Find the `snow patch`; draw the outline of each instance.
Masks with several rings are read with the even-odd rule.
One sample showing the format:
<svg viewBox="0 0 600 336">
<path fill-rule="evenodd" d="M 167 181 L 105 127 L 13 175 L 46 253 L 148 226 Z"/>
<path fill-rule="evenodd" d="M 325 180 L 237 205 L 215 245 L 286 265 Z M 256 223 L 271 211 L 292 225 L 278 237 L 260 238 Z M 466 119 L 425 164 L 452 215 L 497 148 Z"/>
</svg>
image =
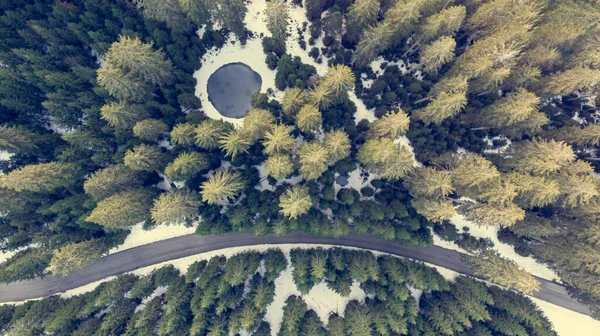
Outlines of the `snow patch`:
<svg viewBox="0 0 600 336">
<path fill-rule="evenodd" d="M 123 244 L 113 248 L 108 252 L 111 254 L 128 249 L 139 246 L 170 238 L 191 234 L 195 233 L 195 225 L 188 227 L 181 225 L 158 225 L 149 230 L 143 230 L 143 223 L 139 223 L 132 227 L 131 228 L 131 232 L 126 238 Z"/>
</svg>

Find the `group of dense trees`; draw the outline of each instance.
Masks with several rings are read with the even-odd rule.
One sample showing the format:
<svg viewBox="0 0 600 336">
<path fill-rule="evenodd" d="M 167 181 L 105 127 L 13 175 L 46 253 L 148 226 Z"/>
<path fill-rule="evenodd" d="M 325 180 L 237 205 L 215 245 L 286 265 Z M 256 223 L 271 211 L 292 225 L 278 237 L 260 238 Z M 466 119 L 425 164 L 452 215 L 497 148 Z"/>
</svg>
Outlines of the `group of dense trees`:
<svg viewBox="0 0 600 336">
<path fill-rule="evenodd" d="M 143 276 L 125 274 L 101 284 L 92 291 L 65 299 L 53 296 L 19 305 L 0 305 L 0 332 L 11 335 L 34 334 L 71 335 L 218 335 L 237 334 L 242 331 L 259 336 L 271 335 L 271 328 L 279 328 L 278 335 L 371 335 L 375 334 L 442 335 L 556 335 L 550 323 L 531 300 L 519 294 L 491 286 L 462 276 L 449 283 L 434 269 L 419 263 L 387 256 L 376 257 L 370 252 L 334 248 L 330 250 L 316 249 L 307 250 L 295 249 L 291 251 L 294 281 L 301 292 L 305 294 L 316 284 L 325 281 L 329 287 L 344 297 L 348 296 L 354 281 L 369 295 L 362 303 L 354 299 L 348 303 L 341 316 L 332 312 L 325 326 L 314 311 L 310 309 L 299 295 L 286 297 L 281 326 L 271 326 L 264 318 L 267 309 L 275 297 L 275 280 L 288 265 L 287 257 L 279 250 L 269 250 L 264 253 L 250 252 L 235 255 L 227 259 L 221 256 L 192 263 L 183 275 L 170 264 Z M 418 303 L 412 295 L 410 289 L 424 291 Z"/>
</svg>

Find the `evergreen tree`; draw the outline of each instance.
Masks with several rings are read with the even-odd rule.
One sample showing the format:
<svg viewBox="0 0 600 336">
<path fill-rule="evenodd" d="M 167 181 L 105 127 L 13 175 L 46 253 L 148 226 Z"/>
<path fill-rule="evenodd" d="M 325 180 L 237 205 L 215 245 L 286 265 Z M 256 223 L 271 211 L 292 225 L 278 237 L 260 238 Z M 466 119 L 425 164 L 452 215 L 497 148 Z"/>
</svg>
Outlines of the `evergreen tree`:
<svg viewBox="0 0 600 336">
<path fill-rule="evenodd" d="M 549 138 L 552 138 L 558 141 L 563 141 L 569 144 L 574 145 L 587 146 L 591 145 L 596 146 L 600 144 L 600 124 L 591 124 L 587 126 L 582 128 L 579 126 L 568 126 L 559 128 L 550 132 L 548 135 Z"/>
<path fill-rule="evenodd" d="M 322 115 L 320 111 L 315 106 L 309 105 L 304 105 L 296 115 L 296 124 L 301 131 L 306 133 L 316 131 L 321 127 L 322 119 Z"/>
<path fill-rule="evenodd" d="M 518 193 L 517 199 L 517 203 L 527 208 L 542 207 L 556 202 L 561 192 L 559 184 L 556 180 L 547 178 L 542 176 L 534 176 L 527 174 L 512 173 L 509 177 L 510 181 L 516 185 Z"/>
<path fill-rule="evenodd" d="M 323 141 L 328 153 L 328 164 L 331 165 L 335 164 L 337 161 L 342 160 L 346 158 L 350 155 L 350 151 L 351 145 L 350 140 L 348 136 L 344 131 L 340 130 L 333 130 L 326 133 Z"/>
<path fill-rule="evenodd" d="M 413 197 L 428 197 L 437 199 L 446 197 L 454 192 L 454 189 L 452 185 L 451 173 L 448 171 L 439 171 L 432 167 L 419 167 L 409 173 L 404 180 L 404 185 Z"/>
<path fill-rule="evenodd" d="M 420 54 L 420 63 L 423 67 L 423 71 L 427 73 L 435 73 L 444 65 L 450 62 L 454 57 L 456 46 L 456 42 L 453 37 L 444 36 L 423 47 Z"/>
<path fill-rule="evenodd" d="M 101 118 L 107 121 L 109 125 L 118 128 L 128 128 L 134 126 L 138 122 L 148 117 L 147 113 L 141 105 L 131 104 L 124 102 L 112 102 L 101 107 Z"/>
<path fill-rule="evenodd" d="M 152 142 L 157 141 L 159 137 L 168 133 L 168 127 L 165 123 L 160 120 L 156 119 L 147 119 L 137 122 L 133 128 L 133 132 L 135 136 L 143 140 Z"/>
<path fill-rule="evenodd" d="M 61 187 L 70 187 L 77 181 L 77 167 L 73 164 L 69 163 L 51 162 L 49 163 L 44 163 L 27 165 L 12 171 L 6 175 L 0 175 L 0 187 L 14 190 L 19 192 L 26 191 L 50 193 Z"/>
<path fill-rule="evenodd" d="M 37 148 L 34 139 L 34 134 L 24 129 L 2 125 L 0 128 L 0 150 L 5 151 L 17 153 L 20 152 L 24 152 L 33 150 Z"/>
<path fill-rule="evenodd" d="M 196 126 L 192 124 L 188 123 L 183 123 L 181 124 L 176 124 L 173 128 L 170 133 L 170 138 L 172 143 L 176 145 L 184 146 L 189 147 L 195 144 Z"/>
<path fill-rule="evenodd" d="M 98 170 L 91 174 L 88 179 L 84 182 L 83 186 L 85 193 L 89 195 L 94 199 L 98 201 L 108 197 L 116 193 L 132 188 L 141 186 L 141 181 L 135 172 L 123 165 L 113 165 L 102 169 Z"/>
<path fill-rule="evenodd" d="M 293 186 L 287 189 L 280 197 L 280 201 L 279 205 L 281 209 L 280 212 L 284 214 L 287 218 L 295 219 L 299 216 L 303 215 L 311 208 L 313 204 L 310 196 L 307 189 L 303 187 L 297 186 Z"/>
<path fill-rule="evenodd" d="M 320 84 L 308 91 L 308 101 L 318 109 L 326 109 L 330 107 L 333 103 L 331 93 L 329 90 L 329 88 L 324 85 Z M 299 112 L 300 112 L 309 105 L 304 105 Z M 298 118 L 298 116 L 295 117 Z"/>
<path fill-rule="evenodd" d="M 330 92 L 333 96 L 338 98 L 341 97 L 354 88 L 355 78 L 354 74 L 351 69 L 347 66 L 341 64 L 330 66 L 326 74 L 323 78 L 319 86 L 324 86 L 328 92 Z"/>
<path fill-rule="evenodd" d="M 466 16 L 466 8 L 463 6 L 451 6 L 444 9 L 439 12 L 428 17 L 419 29 L 419 36 L 421 41 L 426 42 L 437 40 L 441 37 L 454 35 L 461 27 Z"/>
<path fill-rule="evenodd" d="M 225 154 L 233 159 L 238 155 L 242 153 L 247 153 L 249 148 L 253 142 L 250 134 L 242 129 L 238 129 L 236 130 L 232 130 L 220 137 L 219 141 L 220 147 L 225 153 Z"/>
<path fill-rule="evenodd" d="M 412 169 L 413 157 L 410 151 L 404 145 L 395 144 L 390 138 L 369 139 L 360 148 L 358 152 L 358 158 L 361 163 L 365 165 L 374 173 L 383 178 L 393 180 L 402 178 Z"/>
<path fill-rule="evenodd" d="M 84 268 L 102 257 L 103 254 L 107 251 L 107 247 L 99 240 L 93 239 L 77 243 L 69 243 L 62 246 L 57 250 L 54 251 L 50 264 L 50 272 L 55 275 L 58 274 L 65 276 L 72 272 L 74 270 L 80 270 Z"/>
<path fill-rule="evenodd" d="M 251 109 L 248 113 L 244 118 L 242 132 L 249 138 L 252 143 L 264 137 L 266 131 L 272 128 L 275 122 L 275 118 L 269 111 L 262 109 Z"/>
<path fill-rule="evenodd" d="M 495 166 L 489 161 L 480 155 L 474 154 L 465 154 L 459 156 L 456 164 L 452 169 L 451 173 L 453 184 L 458 188 L 478 188 L 486 184 L 492 180 L 499 178 L 500 174 Z"/>
<path fill-rule="evenodd" d="M 416 198 L 411 201 L 411 205 L 415 208 L 415 211 L 426 218 L 430 221 L 440 223 L 451 218 L 456 215 L 456 211 L 452 204 L 452 202 L 448 200 L 440 200 L 440 201 L 425 199 L 427 198 Z"/>
<path fill-rule="evenodd" d="M 467 99 L 466 95 L 467 91 L 467 82 L 465 78 L 451 77 L 441 81 L 434 88 L 434 94 L 430 103 L 424 108 L 415 110 L 412 115 L 416 120 L 420 120 L 427 124 L 434 123 L 439 124 L 446 119 L 456 115 L 463 110 L 467 103 Z"/>
<path fill-rule="evenodd" d="M 363 32 L 359 42 L 356 48 L 354 63 L 356 67 L 362 67 L 366 66 L 374 60 L 383 50 L 387 49 L 392 39 L 394 32 L 392 25 L 388 22 L 385 21 L 377 25 L 366 28 Z"/>
<path fill-rule="evenodd" d="M 142 12 L 144 16 L 159 21 L 165 22 L 167 26 L 175 31 L 184 31 L 190 29 L 191 25 L 186 16 L 178 0 L 133 0 L 133 2 Z"/>
<path fill-rule="evenodd" d="M 182 224 L 186 225 L 192 222 L 193 219 L 197 217 L 199 208 L 201 204 L 199 197 L 190 191 L 186 190 L 181 191 L 172 191 L 163 193 L 155 200 L 153 206 L 150 210 L 152 220 L 157 224 L 164 224 L 168 225 L 173 224 Z"/>
<path fill-rule="evenodd" d="M 222 136 L 231 131 L 232 127 L 231 124 L 221 120 L 216 120 L 208 119 L 201 122 L 195 130 L 196 134 L 195 139 L 197 145 L 202 148 L 209 150 L 214 149 L 219 147 L 219 140 Z"/>
<path fill-rule="evenodd" d="M 309 180 L 313 180 L 318 178 L 327 170 L 327 166 L 329 151 L 324 145 L 317 141 L 313 141 L 309 142 L 305 142 L 301 144 L 297 151 L 297 155 L 298 159 L 300 172 L 305 179 Z"/>
<path fill-rule="evenodd" d="M 370 26 L 374 26 L 377 21 L 380 8 L 380 4 L 379 1 L 369 0 L 356 0 L 349 8 L 346 17 L 346 34 L 345 38 L 350 41 L 355 43 L 359 41 L 359 38 L 363 30 Z"/>
<path fill-rule="evenodd" d="M 483 111 L 485 123 L 492 127 L 499 128 L 505 126 L 509 126 L 513 124 L 525 121 L 533 114 L 538 112 L 537 107 L 541 100 L 534 94 L 524 89 L 520 88 L 515 91 L 508 94 L 504 97 L 496 101 L 492 104 L 486 107 Z"/>
<path fill-rule="evenodd" d="M 293 116 L 306 104 L 306 96 L 303 90 L 297 87 L 293 87 L 285 92 L 282 102 L 282 107 L 284 115 Z"/>
<path fill-rule="evenodd" d="M 206 154 L 198 152 L 183 152 L 172 162 L 167 165 L 165 169 L 165 174 L 170 180 L 179 181 L 185 181 L 190 179 L 202 171 L 209 168 L 209 160 Z"/>
<path fill-rule="evenodd" d="M 282 124 L 278 124 L 273 126 L 270 130 L 266 131 L 264 138 L 263 144 L 264 148 L 264 152 L 269 155 L 280 153 L 285 153 L 290 152 L 293 148 L 295 144 L 295 140 L 290 134 L 292 130 L 292 127 Z"/>
<path fill-rule="evenodd" d="M 404 134 L 405 134 L 409 127 L 410 119 L 408 115 L 404 111 L 400 110 L 397 112 L 388 112 L 380 118 L 371 123 L 368 134 L 370 138 L 387 137 L 395 139 Z"/>
<path fill-rule="evenodd" d="M 265 171 L 267 175 L 271 176 L 276 179 L 284 179 L 288 177 L 294 170 L 294 166 L 288 154 L 275 154 L 270 156 L 265 162 Z"/>
<path fill-rule="evenodd" d="M 289 25 L 289 15 L 287 5 L 283 1 L 279 0 L 269 1 L 264 11 L 265 15 L 267 19 L 267 28 L 272 34 L 273 38 L 283 43 L 285 43 L 287 36 L 287 29 Z"/>
<path fill-rule="evenodd" d="M 241 178 L 241 174 L 238 172 L 232 172 L 228 170 L 219 170 L 210 175 L 207 181 L 201 184 L 201 193 L 203 201 L 209 204 L 214 204 L 218 202 L 226 202 L 236 197 L 242 190 L 244 186 L 244 183 Z"/>
<path fill-rule="evenodd" d="M 515 144 L 510 151 L 511 158 L 506 161 L 506 166 L 514 169 L 520 172 L 530 172 L 536 174 L 546 174 L 556 172 L 575 160 L 575 154 L 570 146 L 563 142 L 540 140 L 535 139 L 530 141 L 523 141 Z"/>
<path fill-rule="evenodd" d="M 148 215 L 148 211 L 151 205 L 153 194 L 147 190 L 141 189 L 134 190 L 129 190 L 117 193 L 99 202 L 96 207 L 86 219 L 86 221 L 98 224 L 110 230 L 114 230 L 128 227 L 145 221 Z"/>
<path fill-rule="evenodd" d="M 150 172 L 158 169 L 163 166 L 164 156 L 160 148 L 156 146 L 142 144 L 137 146 L 132 149 L 127 151 L 124 157 L 124 164 L 129 168 L 135 171 L 145 171 Z"/>
<path fill-rule="evenodd" d="M 509 227 L 513 225 L 517 222 L 525 218 L 525 211 L 520 208 L 516 205 L 511 203 L 506 205 L 490 203 L 479 203 L 469 208 L 466 212 L 466 218 L 480 225 L 486 226 Z"/>
</svg>

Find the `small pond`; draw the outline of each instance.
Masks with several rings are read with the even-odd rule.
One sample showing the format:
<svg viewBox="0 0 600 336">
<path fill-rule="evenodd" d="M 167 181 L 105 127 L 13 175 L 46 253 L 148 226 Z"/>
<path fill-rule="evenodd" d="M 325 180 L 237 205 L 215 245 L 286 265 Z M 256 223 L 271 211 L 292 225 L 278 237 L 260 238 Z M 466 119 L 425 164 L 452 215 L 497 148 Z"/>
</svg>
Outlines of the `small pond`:
<svg viewBox="0 0 600 336">
<path fill-rule="evenodd" d="M 260 90 L 262 83 L 262 79 L 259 74 L 243 63 L 229 63 L 219 68 L 209 77 L 207 85 L 208 98 L 217 111 L 223 116 L 231 118 L 243 118 L 251 107 L 250 101 L 251 96 Z"/>
</svg>

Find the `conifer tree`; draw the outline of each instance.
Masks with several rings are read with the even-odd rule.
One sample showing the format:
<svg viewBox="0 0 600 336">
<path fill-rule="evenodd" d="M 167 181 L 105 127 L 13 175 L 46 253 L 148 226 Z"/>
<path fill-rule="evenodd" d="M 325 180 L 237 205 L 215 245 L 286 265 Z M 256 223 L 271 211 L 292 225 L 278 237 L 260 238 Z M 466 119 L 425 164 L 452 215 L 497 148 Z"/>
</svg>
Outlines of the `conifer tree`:
<svg viewBox="0 0 600 336">
<path fill-rule="evenodd" d="M 499 178 L 500 174 L 495 166 L 489 161 L 483 157 L 477 154 L 466 154 L 458 157 L 457 163 L 451 172 L 453 184 L 458 188 L 478 188 L 483 186 L 492 180 Z"/>
<path fill-rule="evenodd" d="M 432 123 L 439 124 L 444 120 L 461 112 L 467 103 L 467 97 L 466 95 L 468 86 L 466 78 L 454 77 L 449 77 L 439 81 L 433 89 L 434 93 L 431 102 L 424 108 L 413 111 L 412 115 L 416 120 L 420 120 L 427 124 Z"/>
<path fill-rule="evenodd" d="M 127 151 L 124 157 L 124 164 L 129 168 L 135 171 L 146 171 L 150 172 L 158 169 L 163 166 L 164 156 L 160 148 L 156 146 L 142 144 L 135 147 L 131 150 Z"/>
<path fill-rule="evenodd" d="M 309 105 L 304 105 L 300 110 L 296 116 L 296 123 L 299 129 L 303 132 L 311 132 L 316 131 L 320 128 L 322 120 L 322 116 L 320 111 L 315 106 Z"/>
<path fill-rule="evenodd" d="M 176 191 L 171 191 L 163 193 L 155 200 L 153 206 L 150 210 L 152 220 L 157 224 L 164 224 L 168 225 L 173 224 L 177 225 L 180 224 L 186 225 L 191 223 L 193 219 L 198 216 L 198 210 L 201 205 L 201 199 L 195 194 L 188 190 L 180 190 Z"/>
<path fill-rule="evenodd" d="M 578 91 L 585 91 L 595 89 L 600 82 L 600 69 L 594 69 L 587 67 L 579 67 L 578 66 L 559 72 L 547 77 L 544 92 L 551 95 L 566 95 Z"/>
<path fill-rule="evenodd" d="M 59 188 L 72 186 L 77 181 L 77 167 L 71 163 L 51 162 L 49 163 L 33 164 L 24 166 L 20 168 L 16 169 L 5 175 L 0 175 L 0 187 L 14 190 L 18 192 L 25 191 L 50 193 Z"/>
<path fill-rule="evenodd" d="M 280 201 L 279 205 L 281 209 L 280 212 L 289 218 L 294 219 L 306 213 L 311 208 L 313 204 L 307 188 L 296 185 L 287 189 L 280 197 Z"/>
<path fill-rule="evenodd" d="M 242 129 L 245 135 L 249 138 L 252 143 L 264 137 L 266 131 L 272 128 L 275 123 L 275 119 L 273 115 L 268 111 L 263 109 L 251 109 L 248 113 L 244 118 L 243 125 Z"/>
<path fill-rule="evenodd" d="M 9 127 L 5 125 L 0 125 L 0 150 L 4 151 L 13 152 L 13 153 L 29 151 L 34 149 L 37 147 L 34 141 L 34 135 L 30 132 L 20 128 L 14 127 Z"/>
<path fill-rule="evenodd" d="M 425 43 L 438 39 L 443 36 L 450 36 L 457 32 L 461 27 L 466 15 L 466 8 L 463 6 L 451 6 L 444 9 L 439 12 L 428 17 L 422 25 L 420 26 L 418 35 L 420 40 Z"/>
<path fill-rule="evenodd" d="M 287 5 L 283 1 L 279 0 L 276 0 L 268 2 L 264 12 L 267 19 L 267 28 L 271 33 L 274 39 L 278 40 L 285 43 L 287 36 L 287 28 L 289 25 L 289 15 Z"/>
<path fill-rule="evenodd" d="M 148 117 L 148 114 L 141 105 L 131 104 L 124 102 L 112 102 L 101 107 L 101 118 L 107 121 L 109 125 L 118 128 L 126 128 L 134 126 L 138 122 Z"/>
<path fill-rule="evenodd" d="M 394 33 L 392 25 L 385 21 L 377 25 L 366 28 L 363 32 L 360 41 L 356 47 L 354 63 L 356 67 L 362 67 L 366 66 L 374 60 L 383 50 L 387 49 Z"/>
<path fill-rule="evenodd" d="M 346 16 L 346 38 L 347 40 L 355 43 L 359 41 L 360 36 L 363 30 L 368 27 L 376 24 L 380 8 L 380 4 L 379 1 L 373 0 L 357 0 L 349 7 Z"/>
<path fill-rule="evenodd" d="M 404 111 L 400 110 L 397 112 L 392 111 L 388 112 L 380 118 L 371 123 L 369 130 L 368 136 L 372 138 L 385 137 L 395 139 L 404 134 L 409 130 L 410 119 Z"/>
<path fill-rule="evenodd" d="M 350 155 L 350 151 L 351 145 L 350 140 L 348 136 L 344 131 L 340 130 L 333 130 L 325 133 L 324 144 L 328 152 L 328 164 L 331 165 L 335 164 L 337 161 L 342 160 L 346 158 Z"/>
<path fill-rule="evenodd" d="M 97 71 L 97 79 L 99 86 L 107 90 L 110 95 L 120 100 L 125 101 L 141 102 L 147 100 L 151 89 L 150 85 L 133 76 L 129 76 L 123 73 L 121 69 L 109 66 L 102 66 Z"/>
<path fill-rule="evenodd" d="M 144 16 L 159 21 L 165 22 L 168 27 L 176 31 L 184 31 L 190 29 L 191 25 L 186 16 L 178 0 L 133 0 L 133 2 L 142 12 Z"/>
<path fill-rule="evenodd" d="M 329 67 L 329 68 L 326 74 L 323 78 L 319 86 L 323 85 L 333 96 L 338 98 L 347 93 L 348 90 L 353 90 L 355 83 L 355 77 L 353 72 L 348 66 L 339 64 Z"/>
<path fill-rule="evenodd" d="M 303 90 L 297 87 L 292 87 L 285 92 L 282 102 L 283 113 L 289 116 L 294 116 L 306 103 L 306 96 Z"/>
<path fill-rule="evenodd" d="M 525 218 L 525 211 L 520 208 L 516 205 L 511 203 L 507 205 L 484 203 L 479 203 L 468 208 L 465 215 L 467 219 L 472 221 L 479 225 L 486 226 L 505 227 L 509 227 L 513 225 L 517 222 Z"/>
<path fill-rule="evenodd" d="M 176 124 L 173 128 L 170 133 L 170 139 L 173 144 L 183 146 L 189 147 L 195 144 L 196 126 L 192 124 L 188 123 L 183 123 L 179 124 Z"/>
<path fill-rule="evenodd" d="M 89 195 L 97 201 L 108 197 L 116 193 L 132 188 L 140 186 L 141 182 L 137 175 L 134 171 L 123 165 L 119 164 L 120 165 L 113 165 L 96 171 L 90 175 L 88 179 L 84 182 L 83 186 L 85 193 Z"/>
<path fill-rule="evenodd" d="M 327 169 L 327 165 L 329 152 L 324 145 L 316 141 L 306 142 L 301 144 L 297 151 L 297 155 L 299 163 L 299 170 L 303 177 L 308 180 L 313 180 L 319 178 Z"/>
<path fill-rule="evenodd" d="M 451 173 L 448 171 L 439 171 L 432 167 L 418 167 L 409 173 L 404 180 L 404 185 L 414 197 L 426 197 L 436 199 L 444 198 L 454 192 L 454 189 L 452 185 Z"/>
<path fill-rule="evenodd" d="M 420 63 L 426 73 L 435 73 L 444 65 L 450 62 L 454 57 L 456 45 L 454 38 L 448 36 L 444 36 L 423 47 L 420 54 Z"/>
<path fill-rule="evenodd" d="M 591 124 L 585 127 L 575 126 L 569 126 L 561 127 L 548 133 L 548 138 L 552 138 L 558 141 L 563 141 L 569 144 L 576 145 L 587 146 L 591 145 L 596 146 L 600 144 L 600 124 Z"/>
<path fill-rule="evenodd" d="M 115 230 L 125 228 L 145 221 L 148 216 L 148 211 L 151 205 L 153 194 L 147 190 L 141 189 L 134 189 L 121 192 L 113 195 L 97 203 L 96 207 L 86 219 L 86 221 L 101 225 L 109 230 Z"/>
<path fill-rule="evenodd" d="M 84 268 L 102 257 L 103 254 L 107 251 L 107 247 L 98 239 L 93 239 L 80 242 L 81 243 L 69 243 L 62 246 L 57 250 L 54 250 L 49 269 L 51 273 L 55 275 L 59 274 L 65 276 L 75 270 L 80 270 Z"/>
<path fill-rule="evenodd" d="M 270 130 L 266 131 L 264 138 L 263 144 L 264 148 L 264 152 L 268 155 L 272 155 L 278 153 L 285 153 L 290 152 L 293 148 L 295 144 L 295 140 L 290 134 L 293 128 L 284 124 L 278 124 L 273 126 Z"/>
<path fill-rule="evenodd" d="M 209 150 L 214 149 L 219 147 L 219 139 L 224 135 L 229 132 L 232 128 L 231 124 L 221 120 L 208 119 L 201 122 L 197 127 L 195 131 L 196 133 L 195 140 L 197 145 L 202 148 Z"/>
<path fill-rule="evenodd" d="M 239 172 L 233 172 L 229 170 L 219 170 L 210 175 L 207 181 L 203 182 L 200 187 L 201 189 L 200 193 L 204 202 L 212 205 L 218 202 L 226 202 L 236 197 L 242 190 L 244 186 L 244 183 Z"/>
<path fill-rule="evenodd" d="M 265 163 L 265 170 L 267 175 L 271 176 L 276 179 L 284 179 L 290 175 L 294 171 L 294 166 L 288 154 L 276 154 L 269 156 Z"/>
<path fill-rule="evenodd" d="M 328 87 L 320 84 L 308 91 L 308 101 L 318 109 L 326 109 L 331 106 L 333 102 L 331 94 Z M 302 109 L 308 105 L 304 105 L 299 111 L 302 111 Z"/>
<path fill-rule="evenodd" d="M 561 176 L 557 178 L 557 182 L 560 186 L 561 192 L 561 202 L 563 207 L 567 208 L 571 208 L 583 205 L 589 203 L 594 198 L 600 195 L 599 190 L 599 184 L 596 178 L 590 175 L 572 175 L 568 176 Z"/>
<path fill-rule="evenodd" d="M 170 180 L 177 181 L 184 181 L 189 179 L 209 167 L 209 160 L 206 154 L 197 152 L 183 152 L 172 162 L 168 164 L 165 170 L 165 174 Z"/>
<path fill-rule="evenodd" d="M 517 187 L 518 195 L 516 199 L 518 204 L 527 208 L 542 207 L 556 202 L 561 192 L 559 184 L 556 180 L 541 176 L 533 176 L 529 174 L 512 173 L 508 177 Z"/>
<path fill-rule="evenodd" d="M 556 172 L 575 160 L 575 155 L 571 147 L 563 142 L 540 140 L 535 139 L 530 141 L 522 141 L 515 144 L 507 154 L 511 155 L 510 159 L 506 160 L 507 166 L 521 172 L 530 172 L 536 174 L 546 174 Z"/>
<path fill-rule="evenodd" d="M 415 198 L 411 200 L 411 204 L 415 209 L 415 211 L 426 218 L 430 221 L 440 223 L 451 218 L 456 215 L 456 211 L 452 204 L 452 202 L 448 200 L 432 200 L 425 198 Z"/>
<path fill-rule="evenodd" d="M 225 154 L 233 159 L 239 154 L 247 152 L 252 143 L 252 139 L 250 134 L 244 131 L 244 129 L 235 129 L 237 130 L 232 130 L 220 137 L 219 142 L 220 147 L 225 153 Z"/>
<path fill-rule="evenodd" d="M 141 121 L 137 122 L 133 128 L 133 132 L 135 136 L 143 140 L 152 142 L 157 141 L 160 136 L 168 133 L 168 127 L 163 121 L 156 119 L 146 119 Z"/>
<path fill-rule="evenodd" d="M 399 179 L 403 177 L 412 169 L 413 159 L 411 152 L 405 146 L 393 143 L 393 139 L 385 138 L 379 139 L 370 139 L 361 146 L 358 152 L 358 158 L 360 162 L 368 167 L 373 172 L 382 178 L 393 180 Z"/>
<path fill-rule="evenodd" d="M 514 262 L 505 258 L 501 257 L 499 253 L 493 250 L 488 249 L 475 256 L 465 256 L 463 260 L 474 271 L 476 275 L 487 277 L 492 282 L 508 288 L 512 288 L 526 294 L 530 294 L 540 289 L 540 283 L 529 273 Z"/>
</svg>

